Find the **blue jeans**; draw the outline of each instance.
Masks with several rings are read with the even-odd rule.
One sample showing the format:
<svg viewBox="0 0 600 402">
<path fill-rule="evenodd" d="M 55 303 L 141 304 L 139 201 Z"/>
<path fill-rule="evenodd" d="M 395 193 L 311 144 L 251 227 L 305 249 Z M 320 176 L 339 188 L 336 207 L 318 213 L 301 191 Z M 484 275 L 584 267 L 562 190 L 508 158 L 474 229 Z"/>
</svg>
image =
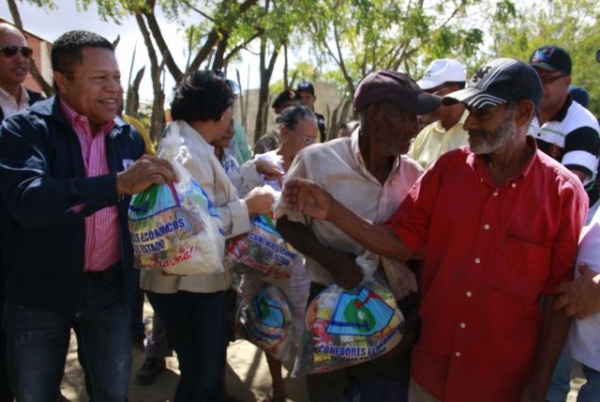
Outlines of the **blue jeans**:
<svg viewBox="0 0 600 402">
<path fill-rule="evenodd" d="M 11 385 L 19 402 L 56 401 L 59 395 L 69 344 L 71 327 L 75 330 L 78 342 L 78 359 L 84 371 L 87 390 L 91 402 L 124 402 L 127 398 L 131 368 L 130 311 L 130 304 L 123 302 L 121 272 L 116 267 L 109 271 L 95 276 L 86 277 L 82 292 L 83 296 L 77 312 L 74 316 L 66 317 L 57 313 L 28 307 L 18 304 L 7 303 L 8 359 Z"/>
<path fill-rule="evenodd" d="M 596 402 L 600 400 L 600 372 L 593 369 L 584 365 L 583 366 L 583 371 L 587 381 L 579 390 L 577 398 L 577 402 Z"/>
<path fill-rule="evenodd" d="M 174 398 L 174 402 L 218 402 L 223 401 L 222 378 L 226 355 L 227 336 L 226 331 L 225 300 L 225 293 L 221 291 L 213 293 L 196 293 L 180 291 L 173 294 L 162 294 L 147 292 L 147 297 L 155 310 L 165 322 L 171 343 L 178 356 L 180 373 L 180 378 Z"/>
<path fill-rule="evenodd" d="M 131 330 L 132 336 L 138 337 L 144 337 L 146 333 L 145 327 L 145 323 L 143 315 L 144 298 L 144 294 L 143 290 L 139 286 L 140 270 L 136 269 L 134 273 L 135 279 L 135 285 L 133 291 L 132 303 L 131 308 Z"/>
<path fill-rule="evenodd" d="M 570 354 L 563 349 L 556 364 L 548 391 L 545 399 L 549 402 L 565 402 L 570 391 L 571 372 L 574 361 Z"/>
<path fill-rule="evenodd" d="M 1 319 L 0 326 L 0 401 L 13 401 L 14 396 L 10 387 L 8 373 L 8 367 L 6 359 L 6 346 L 7 340 L 5 328 L 4 309 L 4 302 L 3 299 L 0 303 L 0 315 Z"/>
</svg>

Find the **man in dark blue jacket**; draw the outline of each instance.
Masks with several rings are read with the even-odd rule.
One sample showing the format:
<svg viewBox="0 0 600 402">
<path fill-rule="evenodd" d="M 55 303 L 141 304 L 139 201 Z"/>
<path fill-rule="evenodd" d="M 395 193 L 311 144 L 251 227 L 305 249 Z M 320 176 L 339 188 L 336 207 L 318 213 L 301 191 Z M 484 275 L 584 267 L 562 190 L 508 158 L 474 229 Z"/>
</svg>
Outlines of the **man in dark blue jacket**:
<svg viewBox="0 0 600 402">
<path fill-rule="evenodd" d="M 130 299 L 133 291 L 132 270 L 132 252 L 127 225 L 127 209 L 130 196 L 154 184 L 175 179 L 171 166 L 165 160 L 143 155 L 144 145 L 141 137 L 126 124 L 115 117 L 121 105 L 123 92 L 113 46 L 106 39 L 87 31 L 71 31 L 61 36 L 52 46 L 52 65 L 57 95 L 34 105 L 29 109 L 4 121 L 0 134 L 0 178 L 3 201 L 9 213 L 4 247 L 7 285 L 6 304 L 8 362 L 12 388 L 18 401 L 55 401 L 58 396 L 69 343 L 70 329 L 74 329 L 78 339 L 78 355 L 85 374 L 87 390 L 91 401 L 125 401 L 127 396 L 131 362 L 130 339 Z"/>
<path fill-rule="evenodd" d="M 27 88 L 23 84 L 29 72 L 31 58 L 34 50 L 28 46 L 27 41 L 23 33 L 9 23 L 0 22 L 0 124 L 3 119 L 15 114 L 36 102 L 42 99 L 42 95 Z M 0 324 L 0 401 L 13 401 L 13 394 L 8 383 L 8 376 L 6 370 L 6 335 L 4 326 Z M 2 251 L 0 247 L 0 312 L 4 312 L 4 291 L 5 287 Z M 6 212 L 2 203 L 0 201 L 0 245 L 3 241 L 3 233 L 6 226 Z"/>
</svg>

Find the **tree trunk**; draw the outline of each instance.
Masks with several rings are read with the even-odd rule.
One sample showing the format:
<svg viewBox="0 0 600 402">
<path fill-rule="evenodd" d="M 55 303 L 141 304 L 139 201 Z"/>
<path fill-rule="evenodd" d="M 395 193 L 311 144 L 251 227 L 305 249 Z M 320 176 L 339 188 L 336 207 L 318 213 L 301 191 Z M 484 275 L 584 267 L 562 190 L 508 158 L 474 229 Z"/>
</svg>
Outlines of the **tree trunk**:
<svg viewBox="0 0 600 402">
<path fill-rule="evenodd" d="M 136 11 L 135 18 L 143 37 L 147 49 L 151 67 L 150 72 L 154 95 L 151 119 L 151 124 L 149 133 L 150 139 L 158 143 L 165 125 L 165 118 L 164 103 L 165 97 L 162 86 L 161 80 L 161 76 L 164 65 L 164 54 L 163 57 L 163 63 L 159 65 L 157 55 L 150 37 L 150 33 L 146 24 L 143 16 L 140 11 Z"/>
<path fill-rule="evenodd" d="M 151 124 L 149 135 L 153 141 L 158 143 L 162 137 L 162 133 L 165 127 L 165 113 L 164 106 L 165 96 L 163 91 L 159 86 L 158 90 L 155 86 L 154 93 L 154 98 L 152 107 Z M 160 72 L 159 74 L 159 81 L 160 79 Z"/>
<path fill-rule="evenodd" d="M 328 133 L 328 140 L 332 139 L 336 137 L 342 123 L 355 119 L 351 112 L 352 99 L 342 99 L 332 113 L 331 118 L 329 122 Z"/>
<path fill-rule="evenodd" d="M 283 46 L 284 56 L 284 69 L 283 73 L 284 89 L 286 89 L 290 87 L 290 83 L 288 77 L 289 64 L 288 57 L 288 50 L 287 43 L 284 42 Z"/>
<path fill-rule="evenodd" d="M 260 84 L 258 106 L 258 112 L 256 117 L 254 137 L 255 144 L 261 136 L 265 134 L 266 128 L 269 104 L 268 105 L 269 89 L 269 84 L 279 52 L 279 47 L 274 47 L 273 52 L 270 57 L 269 63 L 266 62 L 267 54 L 267 38 L 261 36 L 260 59 Z"/>
<path fill-rule="evenodd" d="M 137 113 L 139 105 L 139 87 L 145 71 L 145 67 L 142 67 L 137 73 L 133 81 L 129 86 L 127 90 L 127 99 L 125 107 L 125 113 L 130 116 L 137 117 Z"/>
<path fill-rule="evenodd" d="M 163 36 L 154 12 L 154 5 L 151 10 L 144 11 L 143 14 L 146 19 L 148 29 L 151 33 L 163 57 L 163 62 L 166 63 L 167 68 L 172 76 L 178 82 L 183 73 L 178 67 L 174 60 L 167 44 Z"/>
<path fill-rule="evenodd" d="M 220 35 L 221 39 L 218 41 L 212 62 L 212 70 L 214 71 L 218 70 L 222 70 L 226 67 L 224 62 L 225 52 L 228 46 L 229 34 L 228 32 L 221 32 Z"/>
</svg>

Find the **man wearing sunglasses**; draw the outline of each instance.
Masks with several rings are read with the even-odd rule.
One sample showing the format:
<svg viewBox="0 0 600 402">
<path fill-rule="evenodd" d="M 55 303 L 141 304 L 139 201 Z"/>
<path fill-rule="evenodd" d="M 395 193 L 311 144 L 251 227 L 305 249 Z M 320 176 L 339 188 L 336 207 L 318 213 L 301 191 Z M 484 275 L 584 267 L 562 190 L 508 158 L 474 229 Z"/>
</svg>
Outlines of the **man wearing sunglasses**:
<svg viewBox="0 0 600 402">
<path fill-rule="evenodd" d="M 600 128 L 594 115 L 578 103 L 573 101 L 569 93 L 571 78 L 572 63 L 569 54 L 563 49 L 557 46 L 543 46 L 533 52 L 529 60 L 530 64 L 537 72 L 543 85 L 543 96 L 538 117 L 531 122 L 528 133 L 535 138 L 540 149 L 565 166 L 581 180 L 589 197 L 590 207 L 598 200 L 600 192 L 596 183 L 596 179 L 600 146 Z"/>
<path fill-rule="evenodd" d="M 39 93 L 26 89 L 23 83 L 29 71 L 29 66 L 32 49 L 28 47 L 24 35 L 15 27 L 7 23 L 0 23 L 0 121 L 17 113 L 21 110 L 43 98 Z M 12 396 L 5 371 L 5 354 L 6 335 L 3 327 L 0 328 L 0 400 L 12 400 Z M 4 273 L 3 258 L 0 254 L 0 311 L 4 311 Z M 7 217 L 4 205 L 0 205 L 0 231 L 4 231 Z"/>
<path fill-rule="evenodd" d="M 0 121 L 18 112 L 28 106 L 43 98 L 39 93 L 26 89 L 23 84 L 29 72 L 30 60 L 33 51 L 27 44 L 25 37 L 18 29 L 7 23 L 0 23 Z"/>
<path fill-rule="evenodd" d="M 421 123 L 425 125 L 413 142 L 409 151 L 408 155 L 415 160 L 425 169 L 442 154 L 468 144 L 468 135 L 462 126 L 469 113 L 461 103 L 452 105 L 442 105 L 423 122 L 423 116 L 419 116 Z M 466 73 L 464 65 L 456 59 L 436 59 L 430 63 L 422 79 L 417 82 L 420 88 L 433 95 L 443 96 L 451 92 L 465 88 L 466 80 Z"/>
</svg>

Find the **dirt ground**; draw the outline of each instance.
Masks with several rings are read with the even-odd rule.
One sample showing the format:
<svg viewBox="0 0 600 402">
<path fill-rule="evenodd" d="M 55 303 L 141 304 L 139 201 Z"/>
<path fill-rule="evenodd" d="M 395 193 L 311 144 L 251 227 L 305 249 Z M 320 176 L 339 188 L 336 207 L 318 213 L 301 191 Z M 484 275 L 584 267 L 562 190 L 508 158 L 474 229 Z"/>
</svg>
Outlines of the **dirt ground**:
<svg viewBox="0 0 600 402">
<path fill-rule="evenodd" d="M 228 346 L 228 362 L 226 370 L 226 380 L 230 394 L 246 402 L 260 401 L 270 389 L 270 377 L 264 353 L 249 342 L 242 340 L 237 340 Z M 144 360 L 144 353 L 136 348 L 132 348 L 133 354 L 132 376 L 130 386 L 129 402 L 163 402 L 172 400 L 179 377 L 178 365 L 176 357 L 167 358 L 167 370 L 160 375 L 155 383 L 149 386 L 138 386 L 135 380 L 135 373 L 141 366 Z M 90 401 L 86 393 L 82 370 L 77 359 L 77 345 L 75 336 L 72 332 L 70 349 L 67 358 L 67 362 L 64 379 L 61 387 L 63 396 L 74 402 L 85 402 Z M 292 367 L 284 368 L 283 374 L 288 396 L 288 401 L 293 402 L 308 401 L 304 379 L 294 379 L 289 376 Z M 147 302 L 143 313 L 145 317 L 151 317 L 153 312 Z"/>
<path fill-rule="evenodd" d="M 264 353 L 248 342 L 241 339 L 230 344 L 228 348 L 228 362 L 226 372 L 226 380 L 230 394 L 246 402 L 260 401 L 267 393 L 270 387 L 270 377 Z M 135 373 L 144 361 L 144 353 L 133 347 L 133 363 L 129 398 L 129 402 L 163 402 L 172 400 L 179 376 L 177 365 L 177 359 L 173 357 L 167 359 L 167 370 L 160 375 L 155 383 L 149 386 L 138 386 L 135 381 Z M 73 402 L 88 402 L 81 368 L 77 360 L 77 346 L 74 334 L 72 334 L 71 345 L 67 359 L 67 365 L 62 386 L 62 394 Z M 289 373 L 292 367 L 284 368 L 284 376 L 289 402 L 304 402 L 308 401 L 305 382 L 302 378 L 298 379 L 290 378 Z M 575 402 L 578 389 L 584 381 L 582 375 L 580 367 L 574 367 L 571 389 L 567 402 Z M 147 305 L 144 312 L 145 317 L 152 317 L 151 307 Z"/>
<path fill-rule="evenodd" d="M 270 379 L 264 353 L 242 339 L 231 344 L 228 350 L 228 365 L 226 373 L 226 380 L 231 394 L 244 401 L 258 401 L 268 393 L 270 385 Z M 179 373 L 177 369 L 177 359 L 173 357 L 167 360 L 168 369 L 160 375 L 155 383 L 149 386 L 138 386 L 135 381 L 135 372 L 143 364 L 144 354 L 134 348 L 133 355 L 133 366 L 129 398 L 129 402 L 162 402 L 171 401 L 179 378 Z M 67 368 L 62 386 L 62 394 L 72 402 L 85 402 L 89 400 L 86 393 L 81 369 L 77 361 L 75 344 L 68 356 Z M 288 401 L 307 401 L 305 386 L 303 379 L 294 379 L 287 377 L 285 381 L 288 392 Z M 288 376 L 286 371 L 283 376 Z"/>
</svg>

